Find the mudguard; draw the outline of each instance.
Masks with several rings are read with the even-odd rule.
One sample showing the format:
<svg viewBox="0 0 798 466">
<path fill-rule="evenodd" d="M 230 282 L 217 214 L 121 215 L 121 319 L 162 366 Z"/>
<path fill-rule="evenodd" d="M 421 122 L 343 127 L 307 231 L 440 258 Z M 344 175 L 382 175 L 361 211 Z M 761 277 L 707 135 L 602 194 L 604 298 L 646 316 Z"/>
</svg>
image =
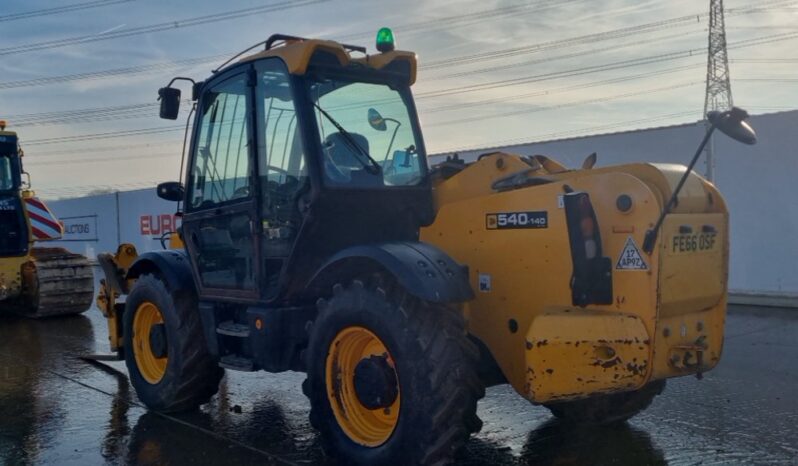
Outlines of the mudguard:
<svg viewBox="0 0 798 466">
<path fill-rule="evenodd" d="M 192 291 L 196 290 L 193 280 L 192 272 L 189 260 L 187 254 L 184 250 L 163 250 L 148 252 L 140 255 L 131 266 L 126 276 L 127 279 L 136 279 L 146 273 L 157 273 L 166 283 L 170 290 L 188 290 Z"/>
<path fill-rule="evenodd" d="M 473 299 L 474 294 L 470 285 L 467 267 L 461 266 L 444 252 L 436 247 L 429 244 L 418 242 L 396 242 L 354 246 L 338 252 L 323 265 L 310 281 L 309 289 L 326 290 L 344 278 L 349 278 L 381 270 L 390 273 L 408 293 L 426 301 L 437 303 L 458 303 Z"/>
</svg>

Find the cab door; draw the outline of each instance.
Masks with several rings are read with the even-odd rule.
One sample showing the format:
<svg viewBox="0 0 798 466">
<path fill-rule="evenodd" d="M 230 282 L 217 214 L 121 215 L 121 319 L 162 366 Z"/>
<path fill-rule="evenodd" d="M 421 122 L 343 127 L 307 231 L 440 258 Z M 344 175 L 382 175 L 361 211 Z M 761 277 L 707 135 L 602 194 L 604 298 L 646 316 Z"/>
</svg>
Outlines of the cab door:
<svg viewBox="0 0 798 466">
<path fill-rule="evenodd" d="M 271 58 L 256 62 L 254 66 L 257 83 L 255 102 L 257 122 L 257 160 L 260 185 L 260 218 L 262 234 L 259 243 L 262 252 L 263 298 L 268 301 L 277 295 L 289 256 L 303 226 L 311 194 L 311 184 L 302 135 L 300 117 L 294 98 L 290 76 L 282 60 Z"/>
<path fill-rule="evenodd" d="M 248 78 L 250 67 L 241 67 L 229 72 L 215 81 L 203 94 L 200 100 L 190 163 L 183 230 L 187 249 L 194 264 L 195 281 L 198 285 L 200 298 L 236 301 L 253 301 L 257 299 L 260 268 L 258 261 L 259 249 L 255 239 L 257 213 L 256 208 L 253 159 L 254 153 L 252 112 L 253 89 Z"/>
</svg>

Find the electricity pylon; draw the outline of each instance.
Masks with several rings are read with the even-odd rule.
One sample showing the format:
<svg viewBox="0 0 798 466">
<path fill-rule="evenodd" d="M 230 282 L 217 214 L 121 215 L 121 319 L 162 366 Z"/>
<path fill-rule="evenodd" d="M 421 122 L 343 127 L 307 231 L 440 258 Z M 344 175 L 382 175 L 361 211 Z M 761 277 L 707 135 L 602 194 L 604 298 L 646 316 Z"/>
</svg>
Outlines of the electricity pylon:
<svg viewBox="0 0 798 466">
<path fill-rule="evenodd" d="M 709 38 L 708 43 L 708 56 L 704 116 L 710 111 L 723 111 L 731 109 L 733 105 L 729 68 L 725 28 L 723 0 L 710 0 Z M 706 176 L 711 182 L 714 177 L 714 144 L 711 140 L 706 149 Z"/>
</svg>

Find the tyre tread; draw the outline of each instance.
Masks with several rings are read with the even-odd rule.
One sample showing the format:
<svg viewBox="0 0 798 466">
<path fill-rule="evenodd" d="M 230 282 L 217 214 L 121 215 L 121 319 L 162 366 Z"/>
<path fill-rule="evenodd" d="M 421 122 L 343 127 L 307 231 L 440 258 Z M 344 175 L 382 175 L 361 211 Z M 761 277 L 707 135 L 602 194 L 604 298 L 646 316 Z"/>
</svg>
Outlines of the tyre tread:
<svg viewBox="0 0 798 466">
<path fill-rule="evenodd" d="M 405 450 L 407 457 L 399 460 L 407 464 L 445 464 L 451 461 L 453 454 L 463 446 L 471 434 L 480 431 L 482 424 L 476 412 L 477 401 L 486 393 L 476 370 L 479 352 L 475 345 L 468 339 L 464 320 L 460 312 L 440 305 L 425 302 L 412 296 L 394 282 L 378 274 L 366 280 L 354 280 L 347 286 L 336 284 L 329 301 L 319 300 L 319 314 L 313 328 L 323 326 L 331 314 L 349 306 L 384 310 L 388 305 L 406 325 L 400 327 L 398 339 L 417 349 L 413 364 L 423 364 L 429 369 L 423 383 L 429 387 L 428 395 L 417 409 L 425 410 L 425 425 L 416 426 L 420 434 L 414 446 Z M 340 446 L 332 445 L 328 429 L 336 421 L 320 419 L 326 399 L 313 399 L 323 393 L 315 385 L 310 372 L 303 385 L 303 391 L 311 400 L 310 422 L 313 427 L 322 432 L 322 443 L 328 451 Z M 308 351 L 306 365 L 311 368 L 314 351 Z M 334 454 L 347 452 L 333 451 Z M 313 339 L 313 330 L 309 338 Z"/>
</svg>

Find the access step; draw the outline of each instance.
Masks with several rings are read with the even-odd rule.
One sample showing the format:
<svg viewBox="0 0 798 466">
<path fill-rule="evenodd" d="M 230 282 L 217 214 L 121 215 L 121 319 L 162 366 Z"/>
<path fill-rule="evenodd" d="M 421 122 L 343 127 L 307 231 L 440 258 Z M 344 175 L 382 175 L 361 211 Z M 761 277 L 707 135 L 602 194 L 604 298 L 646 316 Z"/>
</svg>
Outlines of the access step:
<svg viewBox="0 0 798 466">
<path fill-rule="evenodd" d="M 254 364 L 252 360 L 247 358 L 242 357 L 235 355 L 228 355 L 224 356 L 220 359 L 219 366 L 226 369 L 241 371 L 250 372 L 254 371 Z"/>
<path fill-rule="evenodd" d="M 219 324 L 216 330 L 218 334 L 236 337 L 244 338 L 248 338 L 250 333 L 249 327 L 247 325 L 236 323 L 232 321 L 226 321 Z"/>
</svg>

